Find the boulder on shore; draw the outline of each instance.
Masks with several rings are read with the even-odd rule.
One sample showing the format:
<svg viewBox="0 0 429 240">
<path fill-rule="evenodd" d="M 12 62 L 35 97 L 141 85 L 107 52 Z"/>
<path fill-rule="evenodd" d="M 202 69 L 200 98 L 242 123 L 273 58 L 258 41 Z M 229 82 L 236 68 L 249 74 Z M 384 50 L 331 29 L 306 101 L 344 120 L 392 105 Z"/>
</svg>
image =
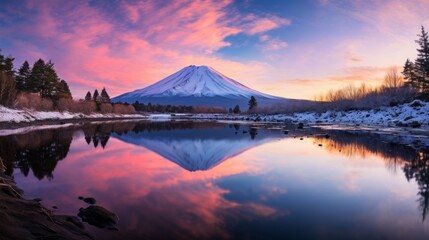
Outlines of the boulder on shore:
<svg viewBox="0 0 429 240">
<path fill-rule="evenodd" d="M 109 211 L 103 207 L 95 205 L 91 205 L 90 207 L 84 208 L 79 209 L 79 211 L 78 215 L 82 220 L 83 221 L 89 223 L 89 224 L 100 228 L 104 228 L 114 230 L 118 230 L 116 226 L 118 219 L 117 215 Z"/>
</svg>

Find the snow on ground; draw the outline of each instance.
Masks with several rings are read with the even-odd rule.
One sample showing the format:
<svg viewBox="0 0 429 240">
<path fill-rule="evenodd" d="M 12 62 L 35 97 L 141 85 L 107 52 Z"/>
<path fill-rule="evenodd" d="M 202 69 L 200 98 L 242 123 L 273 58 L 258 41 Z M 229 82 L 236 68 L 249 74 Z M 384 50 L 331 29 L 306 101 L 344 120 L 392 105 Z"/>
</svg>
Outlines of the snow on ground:
<svg viewBox="0 0 429 240">
<path fill-rule="evenodd" d="M 59 112 L 48 112 L 29 110 L 28 109 L 22 110 L 12 109 L 0 106 L 0 122 L 29 122 L 37 120 L 57 120 L 68 119 L 97 118 L 104 118 L 108 119 L 113 118 L 143 118 L 146 116 L 139 114 L 114 114 L 110 113 L 108 114 L 94 113 L 87 115 L 81 113 Z"/>
<path fill-rule="evenodd" d="M 191 116 L 187 118 L 200 119 L 234 120 L 264 121 L 262 122 L 299 122 L 311 124 L 319 123 L 334 124 L 356 124 L 391 127 L 398 126 L 411 126 L 414 124 L 418 123 L 422 126 L 428 127 L 429 123 L 429 102 L 424 102 L 417 100 L 413 101 L 413 102 L 393 107 L 381 107 L 376 109 L 366 110 L 336 111 L 332 111 L 332 110 L 320 113 L 316 112 L 308 112 L 289 114 L 276 114 L 272 115 L 260 114 L 245 115 L 207 114 L 195 114 Z"/>
<path fill-rule="evenodd" d="M 145 118 L 151 120 L 190 119 L 227 120 L 244 121 L 281 122 L 290 122 L 312 124 L 318 123 L 325 124 L 348 125 L 353 124 L 390 127 L 401 126 L 411 126 L 417 123 L 424 127 L 429 127 L 429 102 L 424 102 L 416 100 L 413 102 L 393 107 L 383 107 L 375 109 L 367 110 L 337 111 L 315 112 L 308 112 L 289 114 L 275 114 L 271 115 L 263 114 L 240 115 L 230 114 L 151 114 L 147 115 L 135 114 L 106 114 L 94 113 L 89 115 L 85 115 L 81 113 L 59 112 L 41 112 L 29 110 L 21 110 L 11 109 L 0 106 L 0 122 L 29 122 L 37 120 L 49 120 L 89 118 Z"/>
</svg>

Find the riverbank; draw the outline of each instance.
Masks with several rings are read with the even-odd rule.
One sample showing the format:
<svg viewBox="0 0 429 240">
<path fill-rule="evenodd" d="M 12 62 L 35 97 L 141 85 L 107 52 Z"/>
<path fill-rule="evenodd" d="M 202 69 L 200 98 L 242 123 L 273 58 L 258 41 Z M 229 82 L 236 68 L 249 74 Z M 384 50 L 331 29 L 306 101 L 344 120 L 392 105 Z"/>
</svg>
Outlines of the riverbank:
<svg viewBox="0 0 429 240">
<path fill-rule="evenodd" d="M 197 114 L 178 116 L 171 117 L 173 118 L 205 119 L 216 120 L 246 121 L 261 122 L 297 123 L 312 124 L 347 125 L 361 125 L 385 127 L 400 127 L 429 128 L 429 103 L 417 100 L 397 106 L 389 106 L 366 110 L 330 110 L 322 112 L 302 112 L 290 114 Z"/>
<path fill-rule="evenodd" d="M 0 217 L 1 221 L 0 228 L 0 240 L 19 239 L 94 239 L 91 235 L 87 233 L 81 220 L 77 216 L 55 215 L 53 211 L 43 206 L 38 199 L 34 200 L 27 200 L 21 197 L 22 191 L 15 184 L 12 178 L 3 174 L 3 168 L 1 160 L 0 161 Z"/>
<path fill-rule="evenodd" d="M 18 110 L 6 108 L 0 106 L 0 130 L 9 130 L 33 127 L 45 127 L 55 125 L 76 124 L 90 122 L 121 120 L 175 121 L 180 120 L 224 121 L 239 122 L 250 122 L 273 123 L 285 125 L 301 125 L 322 127 L 333 126 L 349 130 L 373 131 L 396 132 L 413 134 L 417 132 L 421 135 L 425 136 L 429 134 L 429 103 L 417 100 L 397 106 L 381 107 L 376 109 L 366 110 L 356 110 L 340 111 L 330 110 L 323 112 L 305 112 L 289 114 L 200 114 L 196 113 L 182 114 L 108 114 L 94 113 L 89 115 L 85 115 L 80 113 L 58 112 L 40 112 L 28 110 Z M 16 131 L 8 131 L 12 134 Z"/>
<path fill-rule="evenodd" d="M 34 126 L 56 125 L 69 124 L 75 124 L 83 122 L 87 122 L 108 121 L 115 120 L 144 119 L 148 118 L 148 114 L 118 114 L 106 113 L 108 114 L 96 113 L 88 114 L 64 112 L 48 112 L 28 110 L 29 109 L 23 110 L 13 109 L 0 106 L 0 129 L 16 129 Z"/>
</svg>

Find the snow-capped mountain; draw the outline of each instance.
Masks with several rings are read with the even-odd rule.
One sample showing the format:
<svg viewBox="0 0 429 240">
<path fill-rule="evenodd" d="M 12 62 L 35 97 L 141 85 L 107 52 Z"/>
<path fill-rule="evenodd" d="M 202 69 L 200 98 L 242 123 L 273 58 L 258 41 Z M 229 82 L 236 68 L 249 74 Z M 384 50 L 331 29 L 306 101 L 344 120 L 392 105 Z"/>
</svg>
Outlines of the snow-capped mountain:
<svg viewBox="0 0 429 240">
<path fill-rule="evenodd" d="M 246 151 L 257 146 L 286 137 L 281 131 L 262 129 L 254 129 L 253 131 L 247 126 L 241 126 L 235 129 L 224 125 L 222 127 L 212 128 L 185 129 L 150 131 L 136 133 L 132 131 L 121 135 L 114 133 L 111 136 L 115 138 L 134 145 L 141 146 L 158 154 L 185 169 L 189 171 L 203 171 L 211 169 L 225 161 Z M 241 132 L 245 129 L 246 133 Z"/>
<path fill-rule="evenodd" d="M 232 107 L 237 104 L 241 107 L 246 107 L 251 95 L 257 99 L 259 105 L 267 105 L 287 101 L 287 99 L 265 94 L 250 88 L 220 73 L 211 67 L 205 66 L 199 66 L 191 65 L 145 88 L 136 90 L 135 91 L 123 94 L 112 99 L 115 102 L 122 102 L 133 103 L 136 101 L 143 103 L 152 103 L 178 105 L 188 105 L 217 106 Z"/>
</svg>

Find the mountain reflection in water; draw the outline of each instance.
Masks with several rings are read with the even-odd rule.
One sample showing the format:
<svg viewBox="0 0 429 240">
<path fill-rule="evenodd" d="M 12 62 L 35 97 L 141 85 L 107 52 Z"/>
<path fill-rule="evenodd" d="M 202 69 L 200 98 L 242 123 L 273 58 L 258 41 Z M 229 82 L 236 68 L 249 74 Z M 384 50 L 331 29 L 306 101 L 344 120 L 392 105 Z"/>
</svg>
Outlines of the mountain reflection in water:
<svg viewBox="0 0 429 240">
<path fill-rule="evenodd" d="M 127 134 L 119 134 L 113 133 L 112 137 L 119 139 L 125 142 L 144 147 L 152 151 L 177 164 L 181 167 L 189 171 L 208 170 L 228 159 L 238 155 L 247 150 L 262 144 L 282 138 L 284 135 L 281 131 L 277 130 L 258 129 L 254 127 L 247 126 L 233 125 L 233 131 L 231 126 L 219 123 L 211 123 L 208 127 L 206 123 L 189 123 L 173 127 L 169 124 L 164 123 L 160 123 L 154 128 L 152 123 L 147 124 L 140 124 Z M 173 129 L 176 131 L 168 131 Z"/>
<path fill-rule="evenodd" d="M 121 227 L 118 233 L 92 231 L 102 239 L 132 238 L 137 236 L 158 239 L 217 239 L 224 238 L 241 239 L 245 237 L 252 239 L 281 239 L 286 233 L 293 238 L 343 238 L 354 236 L 380 238 L 374 230 L 374 224 L 382 222 L 383 215 L 401 219 L 402 215 L 388 215 L 384 213 L 373 221 L 371 209 L 383 209 L 365 205 L 367 200 L 371 203 L 378 203 L 376 193 L 363 194 L 350 197 L 349 193 L 341 193 L 333 186 L 336 180 L 323 179 L 333 166 L 318 165 L 321 161 L 315 153 L 309 155 L 317 158 L 310 161 L 306 155 L 317 150 L 321 158 L 335 159 L 335 157 L 374 161 L 381 159 L 391 174 L 406 178 L 417 189 L 411 194 L 417 194 L 418 203 L 408 201 L 394 206 L 400 210 L 403 205 L 421 208 L 413 215 L 424 221 L 427 215 L 429 198 L 429 166 L 428 149 L 416 149 L 390 142 L 381 136 L 337 131 L 330 131 L 289 129 L 289 134 L 284 134 L 282 130 L 253 125 L 209 122 L 113 122 L 99 124 L 89 123 L 56 129 L 37 130 L 28 133 L 0 137 L 0 155 L 9 175 L 16 175 L 18 184 L 33 197 L 42 197 L 52 204 L 58 205 L 66 214 L 73 214 L 82 204 L 76 200 L 79 195 L 92 196 L 119 215 Z M 421 234 L 422 230 L 414 223 L 410 228 L 416 233 L 409 238 L 425 238 Z M 376 190 L 385 194 L 391 191 L 381 184 Z M 400 231 L 397 225 L 385 226 L 386 231 Z M 350 221 L 357 225 L 363 235 L 356 235 Z M 401 238 L 402 235 L 391 232 L 385 238 Z M 286 155 L 292 151 L 301 151 L 299 155 Z M 266 147 L 270 152 L 254 151 Z M 309 178 L 312 174 L 316 182 L 311 184 Z M 308 146 L 307 142 L 314 142 L 314 147 Z M 347 224 L 343 228 L 337 224 Z M 402 224 L 407 224 L 408 217 Z"/>
</svg>

